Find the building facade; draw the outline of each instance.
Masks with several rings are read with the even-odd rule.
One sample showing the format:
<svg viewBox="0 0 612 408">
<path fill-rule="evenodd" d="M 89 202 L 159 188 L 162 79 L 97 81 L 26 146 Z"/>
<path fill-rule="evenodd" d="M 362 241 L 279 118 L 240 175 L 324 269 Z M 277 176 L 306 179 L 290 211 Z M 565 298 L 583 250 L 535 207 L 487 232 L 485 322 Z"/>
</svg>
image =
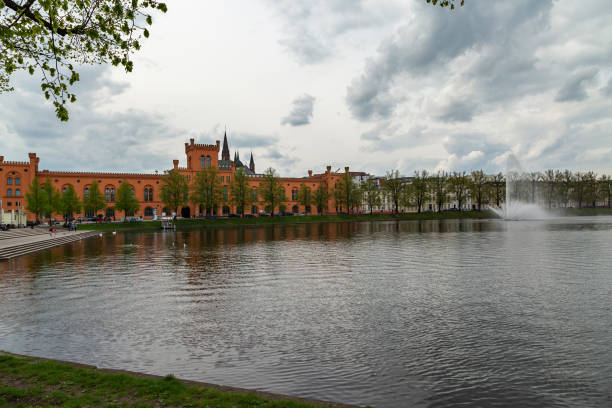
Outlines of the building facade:
<svg viewBox="0 0 612 408">
<path fill-rule="evenodd" d="M 34 178 L 37 177 L 42 185 L 48 178 L 55 188 L 62 192 L 72 185 L 81 200 L 87 193 L 92 182 L 96 180 L 108 206 L 102 215 L 118 220 L 125 216 L 114 209 L 115 196 L 120 183 L 129 183 L 133 189 L 134 195 L 139 201 L 139 210 L 128 216 L 138 216 L 144 219 L 152 219 L 163 214 L 171 215 L 171 210 L 167 209 L 161 200 L 161 187 L 166 174 L 87 172 L 39 170 L 40 158 L 34 153 L 29 153 L 29 162 L 4 161 L 4 156 L 0 156 L 0 210 L 5 213 L 26 214 L 27 220 L 32 222 L 36 216 L 24 210 L 27 204 L 25 196 Z M 172 168 L 186 177 L 188 184 L 192 184 L 196 174 L 205 167 L 218 167 L 223 196 L 223 202 L 216 215 L 236 214 L 236 208 L 230 203 L 229 192 L 231 181 L 237 169 L 243 168 L 249 177 L 249 187 L 258 191 L 264 175 L 256 173 L 254 159 L 252 153 L 248 166 L 242 163 L 237 151 L 231 161 L 227 136 L 225 134 L 222 151 L 220 140 L 213 144 L 197 144 L 192 138 L 185 145 L 185 167 L 179 166 L 179 159 L 174 159 Z M 331 170 L 331 166 L 327 166 L 325 173 L 315 174 L 310 169 L 307 176 L 295 178 L 280 177 L 286 200 L 282 203 L 286 212 L 301 213 L 316 212 L 316 208 L 300 205 L 298 201 L 298 192 L 301 185 L 305 184 L 313 192 L 322 187 L 327 187 L 331 194 L 335 184 L 342 174 Z M 203 216 L 203 209 L 194 204 L 189 203 L 180 209 L 178 215 L 186 218 Z M 245 214 L 261 214 L 265 206 L 260 194 L 250 208 L 245 209 Z M 336 214 L 336 206 L 332 194 L 323 212 L 330 214 Z M 87 214 L 84 210 L 79 214 L 71 214 L 75 217 L 91 217 L 99 214 Z M 62 214 L 57 214 L 56 219 L 63 219 Z M 221 159 L 218 158 L 221 149 Z"/>
</svg>

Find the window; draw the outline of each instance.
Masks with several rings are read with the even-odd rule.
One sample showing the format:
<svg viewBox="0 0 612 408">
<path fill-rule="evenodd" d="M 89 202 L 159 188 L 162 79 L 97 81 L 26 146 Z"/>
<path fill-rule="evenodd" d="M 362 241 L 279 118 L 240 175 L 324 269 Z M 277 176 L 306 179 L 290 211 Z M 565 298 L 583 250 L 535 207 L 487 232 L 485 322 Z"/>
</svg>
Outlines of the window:
<svg viewBox="0 0 612 408">
<path fill-rule="evenodd" d="M 7 185 L 12 185 L 12 177 L 8 177 L 7 180 Z"/>
<path fill-rule="evenodd" d="M 230 178 L 229 174 L 226 178 L 226 179 L 229 184 L 230 180 Z"/>
<path fill-rule="evenodd" d="M 106 187 L 105 190 L 105 201 L 108 202 L 114 202 L 115 200 L 115 192 L 114 187 Z"/>
<path fill-rule="evenodd" d="M 221 183 L 225 182 L 224 181 L 224 176 L 220 176 Z"/>
<path fill-rule="evenodd" d="M 153 216 L 153 208 L 151 207 L 146 207 L 144 211 L 144 216 L 151 217 Z"/>
<path fill-rule="evenodd" d="M 107 207 L 106 212 L 106 216 L 109 217 L 114 217 L 115 215 L 114 208 L 112 207 Z"/>
<path fill-rule="evenodd" d="M 15 195 L 16 197 L 20 197 L 20 189 L 16 189 L 15 191 Z"/>
<path fill-rule="evenodd" d="M 90 218 L 94 217 L 95 215 L 93 210 L 86 210 L 85 213 L 85 217 Z"/>
<path fill-rule="evenodd" d="M 292 196 L 292 201 L 297 201 L 298 197 L 298 191 L 297 189 L 293 189 L 292 191 L 291 198 Z"/>
<path fill-rule="evenodd" d="M 252 206 L 251 209 L 251 214 L 257 214 L 258 212 L 258 207 L 256 206 Z"/>
<path fill-rule="evenodd" d="M 206 156 L 206 167 L 209 168 L 211 167 L 211 158 L 210 156 Z"/>
<path fill-rule="evenodd" d="M 223 200 L 227 201 L 228 199 L 228 188 L 227 186 L 223 186 Z"/>
<path fill-rule="evenodd" d="M 8 201 L 10 202 L 7 202 L 7 206 L 9 207 L 12 206 L 12 202 Z"/>
<path fill-rule="evenodd" d="M 15 177 L 15 185 L 20 185 L 20 177 Z"/>
<path fill-rule="evenodd" d="M 256 189 L 252 189 L 251 192 L 251 201 L 257 201 L 258 199 L 258 193 Z"/>
<path fill-rule="evenodd" d="M 149 202 L 153 201 L 153 191 L 152 187 L 145 187 L 144 192 L 144 200 L 145 202 Z"/>
<path fill-rule="evenodd" d="M 134 216 L 134 211 L 130 210 L 132 211 L 127 211 L 126 210 L 125 215 L 130 217 Z"/>
<path fill-rule="evenodd" d="M 7 189 L 7 195 L 8 197 L 12 197 L 12 189 L 8 188 L 10 189 Z"/>
<path fill-rule="evenodd" d="M 200 159 L 200 167 L 203 168 L 205 167 L 205 160 L 204 156 L 201 156 Z"/>
<path fill-rule="evenodd" d="M 84 192 L 84 199 L 87 199 L 89 194 L 89 187 L 85 187 Z"/>
</svg>

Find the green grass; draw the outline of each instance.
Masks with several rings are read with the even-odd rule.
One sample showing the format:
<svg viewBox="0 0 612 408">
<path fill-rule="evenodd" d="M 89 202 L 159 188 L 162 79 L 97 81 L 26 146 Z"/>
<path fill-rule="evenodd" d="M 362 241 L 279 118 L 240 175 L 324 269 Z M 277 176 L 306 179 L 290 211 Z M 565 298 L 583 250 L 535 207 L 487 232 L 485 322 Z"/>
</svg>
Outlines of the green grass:
<svg viewBox="0 0 612 408">
<path fill-rule="evenodd" d="M 568 208 L 566 209 L 555 209 L 549 210 L 554 214 L 558 214 L 566 216 L 593 216 L 608 215 L 612 215 L 612 208 L 580 208 L 582 209 L 574 208 Z"/>
<path fill-rule="evenodd" d="M 459 212 L 453 211 L 440 213 L 434 212 L 412 213 L 400 214 L 396 216 L 389 214 L 331 215 L 319 215 L 275 217 L 229 218 L 205 219 L 182 219 L 175 222 L 177 228 L 210 227 L 221 227 L 247 225 L 262 225 L 308 223 L 325 222 L 368 221 L 409 220 L 450 219 L 479 218 L 496 218 L 494 214 L 488 211 L 467 211 Z M 108 230 L 131 229 L 159 229 L 161 225 L 160 221 L 145 221 L 136 223 L 81 224 L 78 229 L 87 230 Z"/>
<path fill-rule="evenodd" d="M 144 378 L 134 375 L 105 373 L 92 368 L 87 368 L 51 361 L 4 355 L 0 355 L 0 407 L 31 407 L 36 406 L 55 407 L 197 407 L 240 408 L 244 407 L 305 408 L 318 406 L 287 399 L 267 399 L 251 393 L 228 392 L 208 387 L 188 385 L 170 375 L 163 378 Z"/>
</svg>

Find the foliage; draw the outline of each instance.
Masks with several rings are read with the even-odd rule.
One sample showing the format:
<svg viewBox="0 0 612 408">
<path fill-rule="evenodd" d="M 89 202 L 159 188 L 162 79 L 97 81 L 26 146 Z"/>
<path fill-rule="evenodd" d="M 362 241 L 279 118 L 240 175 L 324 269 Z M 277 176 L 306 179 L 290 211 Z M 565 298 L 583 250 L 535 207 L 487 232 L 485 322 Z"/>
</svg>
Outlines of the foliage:
<svg viewBox="0 0 612 408">
<path fill-rule="evenodd" d="M 36 220 L 38 223 L 39 215 L 44 213 L 46 206 L 46 202 L 45 200 L 46 196 L 41 189 L 40 183 L 37 177 L 34 177 L 31 183 L 25 196 L 26 198 L 26 210 L 30 212 L 35 214 Z"/>
<path fill-rule="evenodd" d="M 471 176 L 469 182 L 469 188 L 472 200 L 476 202 L 477 209 L 481 211 L 482 206 L 485 201 L 487 193 L 487 178 L 482 170 L 471 171 Z"/>
<path fill-rule="evenodd" d="M 425 169 L 420 172 L 415 171 L 411 187 L 413 199 L 417 208 L 417 212 L 421 213 L 422 208 L 430 196 L 428 183 L 429 175 Z"/>
<path fill-rule="evenodd" d="M 298 191 L 298 198 L 297 203 L 305 207 L 306 209 L 310 206 L 313 201 L 313 197 L 311 191 L 311 190 L 305 183 L 301 183 L 301 184 Z"/>
<path fill-rule="evenodd" d="M 447 173 L 438 171 L 436 174 L 429 177 L 429 181 L 432 197 L 437 207 L 437 211 L 440 212 L 442 211 L 442 207 L 448 200 L 447 185 L 446 180 L 448 176 Z"/>
<path fill-rule="evenodd" d="M 457 203 L 457 210 L 462 211 L 465 203 L 469 197 L 469 188 L 468 178 L 465 172 L 453 172 L 449 177 L 448 191 L 453 195 L 454 199 Z"/>
<path fill-rule="evenodd" d="M 61 212 L 61 196 L 59 192 L 53 185 L 50 179 L 46 179 L 46 180 L 42 187 L 43 196 L 43 206 L 42 210 L 41 215 L 51 218 L 53 214 L 57 212 Z"/>
<path fill-rule="evenodd" d="M 133 71 L 132 53 L 140 49 L 142 36 L 149 37 L 149 27 L 153 23 L 151 12 L 156 9 L 166 13 L 166 4 L 153 0 L 0 0 L 0 92 L 11 91 L 10 78 L 16 71 L 25 70 L 32 76 L 37 71 L 41 78 L 41 89 L 46 99 L 52 98 L 57 117 L 63 121 L 68 120 L 67 102 L 76 102 L 76 96 L 70 89 L 80 78 L 76 67 L 85 64 L 101 64 L 110 63 L 115 66 L 121 65 L 127 72 Z"/>
<path fill-rule="evenodd" d="M 322 183 L 321 183 L 318 188 L 313 195 L 313 203 L 316 207 L 319 214 L 323 214 L 323 211 L 328 212 L 328 202 L 331 196 L 327 185 Z"/>
<path fill-rule="evenodd" d="M 243 217 L 245 208 L 247 208 L 252 202 L 252 198 L 251 189 L 248 184 L 249 177 L 243 167 L 235 171 L 235 172 L 230 185 L 230 189 L 231 203 L 235 206 L 238 213 Z"/>
<path fill-rule="evenodd" d="M 211 167 L 207 168 L 204 168 L 195 175 L 191 190 L 190 201 L 193 203 L 202 207 L 206 210 L 206 214 L 210 215 L 220 206 L 222 197 L 222 189 L 220 181 L 218 169 L 215 167 Z"/>
<path fill-rule="evenodd" d="M 161 194 L 161 201 L 168 207 L 174 210 L 175 213 L 178 212 L 178 208 L 184 205 L 187 201 L 186 197 L 188 197 L 188 185 L 186 177 L 177 170 L 173 169 L 168 172 L 168 174 L 162 179 Z"/>
<path fill-rule="evenodd" d="M 400 200 L 402 199 L 402 195 L 405 188 L 405 180 L 399 176 L 399 171 L 395 170 L 391 170 L 391 171 L 387 173 L 383 181 L 383 190 L 385 194 L 393 204 L 394 208 L 394 212 L 396 215 L 399 211 Z"/>
<path fill-rule="evenodd" d="M 99 187 L 98 182 L 94 180 L 90 185 L 88 190 L 88 194 L 83 198 L 83 205 L 85 210 L 92 213 L 96 214 L 97 212 L 106 208 L 106 204 L 104 196 Z"/>
<path fill-rule="evenodd" d="M 117 190 L 115 209 L 119 211 L 123 211 L 126 217 L 131 213 L 138 211 L 139 207 L 139 203 L 138 199 L 134 195 L 134 191 L 133 187 L 124 179 L 119 186 Z"/>
<path fill-rule="evenodd" d="M 334 198 L 337 206 L 345 206 L 349 213 L 356 207 L 360 206 L 362 196 L 360 190 L 355 182 L 351 177 L 349 172 L 345 172 L 336 183 L 334 187 Z"/>
<path fill-rule="evenodd" d="M 501 203 L 505 201 L 505 194 L 506 180 L 503 174 L 499 172 L 492 177 L 490 184 L 491 184 L 492 194 L 496 206 L 499 207 L 501 206 Z"/>
<path fill-rule="evenodd" d="M 368 178 L 362 185 L 363 198 L 369 209 L 371 215 L 373 212 L 373 207 L 378 207 L 382 205 L 382 200 L 378 186 L 374 179 Z"/>
<path fill-rule="evenodd" d="M 262 180 L 260 183 L 260 194 L 267 209 L 273 214 L 276 207 L 280 205 L 285 199 L 285 193 L 279 177 L 273 168 L 268 168 L 265 172 Z"/>
<path fill-rule="evenodd" d="M 73 186 L 69 184 L 65 191 L 62 192 L 60 205 L 61 209 L 61 213 L 65 216 L 71 216 L 75 213 L 81 213 L 82 204 Z"/>
<path fill-rule="evenodd" d="M 459 6 L 463 7 L 465 2 L 465 0 L 457 0 L 455 3 L 455 0 L 426 0 L 428 4 L 431 4 L 435 6 L 438 5 L 441 7 L 449 7 L 450 11 L 455 9 L 455 4 L 459 4 Z"/>
</svg>

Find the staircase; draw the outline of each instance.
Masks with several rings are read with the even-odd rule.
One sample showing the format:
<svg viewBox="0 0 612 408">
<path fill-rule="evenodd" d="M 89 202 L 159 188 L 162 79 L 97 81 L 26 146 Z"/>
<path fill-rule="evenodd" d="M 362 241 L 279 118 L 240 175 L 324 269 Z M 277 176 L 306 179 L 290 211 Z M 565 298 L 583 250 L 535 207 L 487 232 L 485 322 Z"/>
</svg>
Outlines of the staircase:
<svg viewBox="0 0 612 408">
<path fill-rule="evenodd" d="M 46 228 L 37 227 L 33 229 L 29 228 L 11 229 L 7 231 L 0 231 L 0 241 L 7 239 L 20 238 L 30 236 L 34 236 L 38 235 L 49 234 L 48 227 Z"/>
<path fill-rule="evenodd" d="M 29 234 L 20 234 L 16 237 L 13 237 L 15 245 L 10 245 L 10 241 L 2 241 L 9 238 L 0 237 L 0 243 L 5 244 L 0 247 L 0 261 L 4 261 L 8 259 L 41 251 L 76 241 L 99 234 L 99 232 L 93 231 L 79 231 L 67 233 L 59 233 L 52 237 L 47 230 L 41 233 Z M 14 231 L 26 231 L 25 230 L 16 230 L 1 232 L 0 235 Z M 30 240 L 26 239 L 28 236 L 33 239 Z M 41 236 L 46 234 L 46 238 Z M 35 229 L 29 231 L 37 231 Z"/>
</svg>

